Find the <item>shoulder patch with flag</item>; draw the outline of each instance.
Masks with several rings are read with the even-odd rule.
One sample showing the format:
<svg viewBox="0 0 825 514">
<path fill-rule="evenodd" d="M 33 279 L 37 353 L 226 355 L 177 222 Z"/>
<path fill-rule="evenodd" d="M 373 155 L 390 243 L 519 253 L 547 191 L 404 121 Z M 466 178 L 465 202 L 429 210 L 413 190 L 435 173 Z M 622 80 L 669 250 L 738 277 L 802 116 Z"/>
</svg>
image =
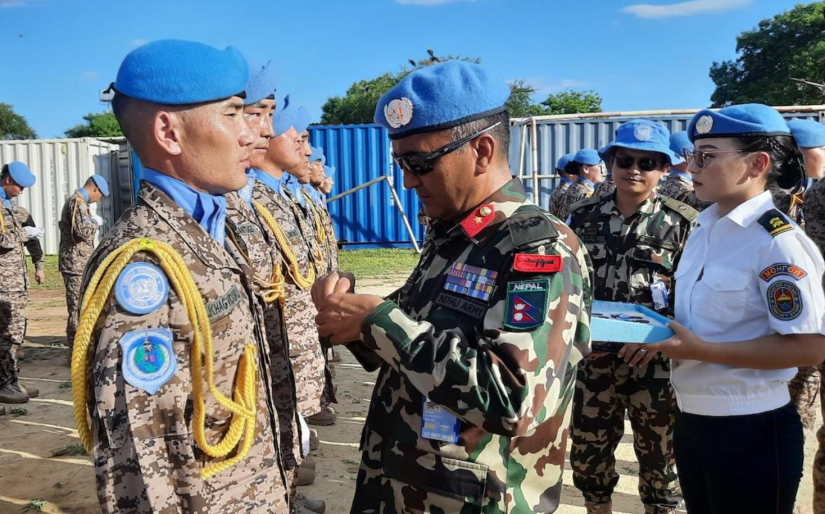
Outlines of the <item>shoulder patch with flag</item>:
<svg viewBox="0 0 825 514">
<path fill-rule="evenodd" d="M 506 308 L 504 323 L 505 327 L 512 330 L 528 330 L 543 325 L 546 315 L 548 305 L 550 278 L 538 278 L 536 279 L 510 282 L 507 287 Z"/>
</svg>

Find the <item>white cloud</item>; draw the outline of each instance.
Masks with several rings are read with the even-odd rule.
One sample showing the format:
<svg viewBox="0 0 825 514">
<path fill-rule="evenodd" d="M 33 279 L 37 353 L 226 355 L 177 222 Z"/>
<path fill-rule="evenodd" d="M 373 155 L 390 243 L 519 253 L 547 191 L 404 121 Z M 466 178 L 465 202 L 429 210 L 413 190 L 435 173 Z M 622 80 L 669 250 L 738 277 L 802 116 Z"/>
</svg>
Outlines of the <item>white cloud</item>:
<svg viewBox="0 0 825 514">
<path fill-rule="evenodd" d="M 479 0 L 395 0 L 397 4 L 414 5 L 431 6 L 445 4 L 460 2 L 475 2 Z"/>
<path fill-rule="evenodd" d="M 0 8 L 5 7 L 16 7 L 25 5 L 25 2 L 22 0 L 0 0 Z"/>
<path fill-rule="evenodd" d="M 589 85 L 587 82 L 575 79 L 566 79 L 554 81 L 543 77 L 529 77 L 524 79 L 525 83 L 531 86 L 536 90 L 535 94 L 543 97 L 549 94 L 557 93 L 569 89 L 578 89 L 585 88 Z M 508 80 L 509 83 L 515 80 Z"/>
<path fill-rule="evenodd" d="M 99 73 L 95 71 L 86 71 L 81 74 L 81 75 L 83 79 L 88 80 L 93 80 L 98 78 L 99 77 Z"/>
<path fill-rule="evenodd" d="M 136 47 L 142 46 L 147 43 L 148 43 L 148 40 L 142 39 L 135 39 L 131 41 L 131 44 Z"/>
<path fill-rule="evenodd" d="M 647 4 L 636 4 L 623 7 L 620 11 L 634 15 L 638 18 L 653 19 L 673 17 L 690 16 L 700 14 L 721 13 L 736 9 L 742 8 L 751 4 L 753 0 L 695 0 L 680 3 L 659 5 Z"/>
</svg>

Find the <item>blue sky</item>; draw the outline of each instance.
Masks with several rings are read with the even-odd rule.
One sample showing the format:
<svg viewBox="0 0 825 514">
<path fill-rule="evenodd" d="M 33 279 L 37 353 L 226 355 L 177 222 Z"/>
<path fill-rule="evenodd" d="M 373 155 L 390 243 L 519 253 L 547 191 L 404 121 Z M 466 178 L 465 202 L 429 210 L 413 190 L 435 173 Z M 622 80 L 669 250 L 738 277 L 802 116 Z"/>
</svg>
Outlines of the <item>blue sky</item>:
<svg viewBox="0 0 825 514">
<path fill-rule="evenodd" d="M 43 137 L 58 137 L 88 112 L 101 112 L 107 107 L 98 101 L 99 91 L 113 81 L 122 57 L 143 42 L 163 38 L 193 39 L 220 47 L 235 45 L 251 58 L 275 60 L 280 72 L 279 88 L 310 109 L 317 121 L 326 98 L 343 94 L 352 82 L 402 68 L 409 58 L 424 58 L 429 47 L 438 55 L 458 54 L 482 58 L 484 64 L 504 79 L 524 78 L 538 88 L 541 96 L 570 87 L 596 90 L 604 97 L 603 108 L 608 111 L 707 107 L 714 86 L 707 75 L 711 62 L 735 57 L 735 36 L 766 18 L 794 7 L 791 0 L 699 0 L 677 3 L 653 0 L 567 0 L 276 0 L 140 0 L 136 1 L 0 0 L 0 102 L 11 103 Z"/>
</svg>

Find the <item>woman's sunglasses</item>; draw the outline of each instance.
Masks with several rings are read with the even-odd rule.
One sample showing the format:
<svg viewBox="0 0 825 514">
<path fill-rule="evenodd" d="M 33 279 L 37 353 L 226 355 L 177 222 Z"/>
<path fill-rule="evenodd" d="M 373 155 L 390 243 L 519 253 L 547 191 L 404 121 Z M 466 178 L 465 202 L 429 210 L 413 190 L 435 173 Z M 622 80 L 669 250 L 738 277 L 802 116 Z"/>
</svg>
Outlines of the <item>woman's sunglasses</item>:
<svg viewBox="0 0 825 514">
<path fill-rule="evenodd" d="M 747 153 L 751 151 L 747 150 L 740 150 L 718 151 L 708 152 L 697 150 L 691 151 L 689 150 L 685 150 L 683 155 L 686 162 L 690 165 L 695 162 L 698 168 L 704 168 L 707 161 L 713 158 L 713 156 L 717 154 L 736 153 Z"/>
<path fill-rule="evenodd" d="M 655 158 L 647 157 L 640 157 L 637 159 L 630 155 L 626 154 L 619 154 L 614 159 L 613 164 L 622 169 L 631 169 L 635 163 L 638 170 L 642 172 L 650 172 L 656 170 L 661 166 L 661 162 Z"/>
<path fill-rule="evenodd" d="M 393 152 L 393 157 L 401 168 L 406 172 L 419 176 L 433 172 L 436 160 L 456 150 L 462 146 L 499 126 L 503 122 L 498 122 L 480 131 L 450 143 L 430 153 L 412 153 L 399 156 Z"/>
</svg>

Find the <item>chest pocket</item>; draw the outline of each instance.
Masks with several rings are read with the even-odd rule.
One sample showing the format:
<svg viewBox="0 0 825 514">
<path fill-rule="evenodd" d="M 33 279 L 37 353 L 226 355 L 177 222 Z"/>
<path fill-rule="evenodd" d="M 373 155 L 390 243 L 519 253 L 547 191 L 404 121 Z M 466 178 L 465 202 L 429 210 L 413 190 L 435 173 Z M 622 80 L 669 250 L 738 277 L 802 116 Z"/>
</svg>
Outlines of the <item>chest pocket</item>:
<svg viewBox="0 0 825 514">
<path fill-rule="evenodd" d="M 749 273 L 731 268 L 718 268 L 706 268 L 703 276 L 696 286 L 693 297 L 694 302 L 698 304 L 695 311 L 697 315 L 714 320 L 732 323 L 740 320 L 744 317 L 750 277 Z"/>
<path fill-rule="evenodd" d="M 674 266 L 674 256 L 677 246 L 674 242 L 660 239 L 648 236 L 640 236 L 637 241 L 636 246 L 631 253 L 633 259 L 643 265 L 648 267 L 653 271 L 661 271 L 668 275 L 672 273 Z"/>
</svg>

